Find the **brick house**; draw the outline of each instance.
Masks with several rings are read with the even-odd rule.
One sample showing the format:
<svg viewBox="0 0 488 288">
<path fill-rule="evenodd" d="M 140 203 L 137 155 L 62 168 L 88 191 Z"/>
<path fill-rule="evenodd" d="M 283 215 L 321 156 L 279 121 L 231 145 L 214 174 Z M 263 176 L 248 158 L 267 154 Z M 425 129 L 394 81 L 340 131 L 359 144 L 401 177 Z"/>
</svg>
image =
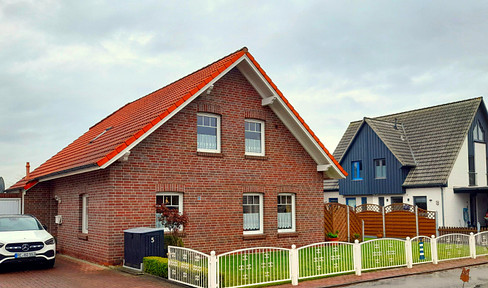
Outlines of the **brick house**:
<svg viewBox="0 0 488 288">
<path fill-rule="evenodd" d="M 245 47 L 179 80 L 122 107 L 92 127 L 83 135 L 10 188 L 9 192 L 21 192 L 24 212 L 36 215 L 57 238 L 60 252 L 103 264 L 120 264 L 124 253 L 123 230 L 136 227 L 157 227 L 155 205 L 163 203 L 186 213 L 190 222 L 183 232 L 185 246 L 207 252 L 214 250 L 219 253 L 246 247 L 274 245 L 284 247 L 324 241 L 322 180 L 345 178 L 346 173 L 265 73 Z M 62 224 L 55 224 L 55 215 L 62 216 Z"/>
</svg>

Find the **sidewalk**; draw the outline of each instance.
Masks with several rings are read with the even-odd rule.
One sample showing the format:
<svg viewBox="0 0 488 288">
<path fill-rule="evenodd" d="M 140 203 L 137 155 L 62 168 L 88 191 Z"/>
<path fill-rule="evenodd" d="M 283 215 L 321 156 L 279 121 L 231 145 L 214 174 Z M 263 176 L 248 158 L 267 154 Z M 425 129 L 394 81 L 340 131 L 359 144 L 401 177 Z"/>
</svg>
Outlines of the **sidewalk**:
<svg viewBox="0 0 488 288">
<path fill-rule="evenodd" d="M 469 258 L 457 260 L 443 261 L 435 265 L 431 263 L 414 265 L 411 269 L 405 267 L 367 272 L 363 271 L 361 276 L 357 276 L 354 274 L 343 275 L 313 280 L 300 281 L 298 286 L 293 286 L 290 284 L 278 285 L 272 287 L 281 288 L 293 288 L 291 287 L 306 288 L 340 287 L 359 283 L 391 278 L 427 273 L 452 269 L 459 268 L 459 274 L 461 274 L 461 268 L 475 265 L 488 264 L 488 256 L 482 256 L 476 259 Z"/>
</svg>

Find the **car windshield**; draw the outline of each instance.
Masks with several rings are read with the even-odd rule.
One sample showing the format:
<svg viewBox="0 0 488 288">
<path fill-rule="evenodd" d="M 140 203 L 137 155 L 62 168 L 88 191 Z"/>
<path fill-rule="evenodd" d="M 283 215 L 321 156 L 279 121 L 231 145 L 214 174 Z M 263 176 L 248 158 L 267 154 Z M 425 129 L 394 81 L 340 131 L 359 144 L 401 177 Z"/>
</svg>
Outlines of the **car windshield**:
<svg viewBox="0 0 488 288">
<path fill-rule="evenodd" d="M 0 217 L 0 232 L 15 231 L 20 231 L 39 230 L 43 230 L 43 228 L 40 224 L 35 218 L 25 217 Z"/>
</svg>

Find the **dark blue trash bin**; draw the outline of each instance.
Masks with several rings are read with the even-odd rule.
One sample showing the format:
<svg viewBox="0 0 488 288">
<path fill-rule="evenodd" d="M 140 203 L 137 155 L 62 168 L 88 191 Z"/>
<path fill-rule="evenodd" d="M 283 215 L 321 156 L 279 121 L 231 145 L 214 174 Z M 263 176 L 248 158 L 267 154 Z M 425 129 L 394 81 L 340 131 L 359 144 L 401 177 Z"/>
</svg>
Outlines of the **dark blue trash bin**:
<svg viewBox="0 0 488 288">
<path fill-rule="evenodd" d="M 143 258 L 149 256 L 157 256 L 164 257 L 164 228 L 156 228 L 138 227 L 125 230 L 124 233 L 124 266 L 141 270 L 142 266 Z"/>
</svg>

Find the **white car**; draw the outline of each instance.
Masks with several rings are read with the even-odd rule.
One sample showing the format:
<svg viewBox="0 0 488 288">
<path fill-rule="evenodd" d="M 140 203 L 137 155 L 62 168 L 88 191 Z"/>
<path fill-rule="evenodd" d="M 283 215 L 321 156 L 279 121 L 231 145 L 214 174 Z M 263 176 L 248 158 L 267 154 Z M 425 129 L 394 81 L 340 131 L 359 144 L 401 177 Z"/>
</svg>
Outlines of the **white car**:
<svg viewBox="0 0 488 288">
<path fill-rule="evenodd" d="M 35 262 L 42 262 L 45 266 L 50 268 L 54 266 L 56 253 L 55 240 L 53 236 L 47 232 L 38 220 L 34 216 L 28 215 L 0 215 L 0 264 L 8 263 Z"/>
</svg>

